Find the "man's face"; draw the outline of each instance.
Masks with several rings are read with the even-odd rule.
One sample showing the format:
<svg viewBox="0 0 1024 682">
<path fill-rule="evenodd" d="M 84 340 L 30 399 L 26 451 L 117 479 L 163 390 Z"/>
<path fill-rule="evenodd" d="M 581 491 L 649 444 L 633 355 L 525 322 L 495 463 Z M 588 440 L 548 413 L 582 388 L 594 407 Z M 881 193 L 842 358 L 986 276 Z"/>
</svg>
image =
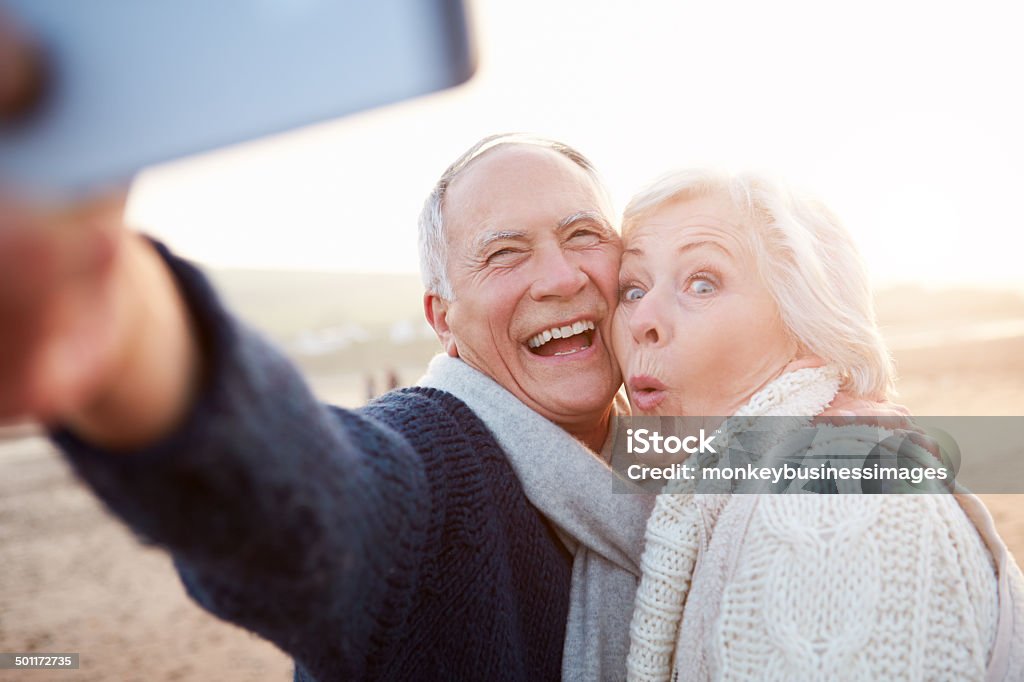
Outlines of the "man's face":
<svg viewBox="0 0 1024 682">
<path fill-rule="evenodd" d="M 608 222 L 608 208 L 587 172 L 560 154 L 540 147 L 512 145 L 495 149 L 478 158 L 452 182 L 445 200 L 449 260 L 448 271 L 454 294 L 453 302 L 434 301 L 433 322 L 448 352 L 495 379 L 533 410 L 564 427 L 604 417 L 622 378 L 609 350 L 611 318 L 617 296 L 617 275 L 622 243 Z"/>
</svg>

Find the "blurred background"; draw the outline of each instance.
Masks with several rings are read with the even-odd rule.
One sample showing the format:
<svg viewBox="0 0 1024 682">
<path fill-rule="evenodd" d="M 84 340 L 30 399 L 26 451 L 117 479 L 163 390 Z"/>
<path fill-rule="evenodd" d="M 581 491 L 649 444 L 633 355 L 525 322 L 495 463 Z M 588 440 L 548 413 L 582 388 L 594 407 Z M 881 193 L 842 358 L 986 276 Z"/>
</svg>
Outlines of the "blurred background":
<svg viewBox="0 0 1024 682">
<path fill-rule="evenodd" d="M 454 90 L 146 170 L 134 184 L 129 209 L 131 222 L 205 265 L 234 309 L 286 349 L 324 399 L 352 407 L 390 387 L 413 383 L 439 345 L 422 319 L 416 252 L 416 219 L 422 202 L 444 167 L 480 136 L 519 129 L 565 140 L 590 157 L 604 175 L 619 210 L 640 186 L 671 168 L 701 164 L 768 170 L 825 200 L 852 230 L 874 279 L 880 322 L 899 365 L 899 400 L 919 415 L 1024 415 L 1024 220 L 1019 199 L 1024 181 L 1024 97 L 1019 84 L 1024 45 L 1018 38 L 1023 11 L 1017 3 L 824 2 L 617 2 L 593 0 L 477 0 L 470 5 L 480 61 L 476 78 Z M 0 434 L 0 651 L 81 652 L 82 670 L 65 676 L 80 680 L 290 679 L 290 661 L 272 646 L 208 616 L 187 600 L 164 554 L 142 547 L 79 486 L 43 441 L 24 431 Z M 1024 560 L 1024 514 L 1019 496 L 985 496 L 1011 551 Z"/>
</svg>

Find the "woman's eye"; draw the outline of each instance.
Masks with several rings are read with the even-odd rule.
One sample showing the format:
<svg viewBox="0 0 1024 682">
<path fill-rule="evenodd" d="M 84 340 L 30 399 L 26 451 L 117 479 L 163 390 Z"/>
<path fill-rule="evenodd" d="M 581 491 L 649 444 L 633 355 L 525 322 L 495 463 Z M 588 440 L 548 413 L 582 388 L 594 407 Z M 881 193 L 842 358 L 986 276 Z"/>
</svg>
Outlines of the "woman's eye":
<svg viewBox="0 0 1024 682">
<path fill-rule="evenodd" d="M 636 301 L 642 298 L 646 293 L 642 288 L 634 286 L 630 286 L 622 288 L 620 296 L 622 301 L 629 302 Z"/>
<path fill-rule="evenodd" d="M 696 278 L 691 280 L 688 289 L 696 295 L 708 295 L 713 293 L 717 290 L 715 285 L 711 280 L 703 278 Z"/>
</svg>

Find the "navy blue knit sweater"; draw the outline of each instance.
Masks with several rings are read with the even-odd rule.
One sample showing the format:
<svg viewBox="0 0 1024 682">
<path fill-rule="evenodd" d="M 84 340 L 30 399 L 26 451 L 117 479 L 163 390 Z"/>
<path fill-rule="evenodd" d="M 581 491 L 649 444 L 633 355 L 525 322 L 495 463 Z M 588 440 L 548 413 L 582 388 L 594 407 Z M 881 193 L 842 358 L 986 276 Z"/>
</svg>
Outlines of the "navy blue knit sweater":
<svg viewBox="0 0 1024 682">
<path fill-rule="evenodd" d="M 390 393 L 363 409 L 350 411 L 324 406 L 313 397 L 294 368 L 269 345 L 226 313 L 200 273 L 157 246 L 174 273 L 203 334 L 208 363 L 205 390 L 184 425 L 169 438 L 144 451 L 123 455 L 96 450 L 64 430 L 52 434 L 79 474 L 109 507 L 145 539 L 169 548 L 189 593 L 208 610 L 268 638 L 296 659 L 296 680 L 390 679 L 403 680 L 535 680 L 558 679 L 569 600 L 571 559 L 542 516 L 529 502 L 493 435 L 465 403 L 444 392 L 419 387 Z"/>
</svg>

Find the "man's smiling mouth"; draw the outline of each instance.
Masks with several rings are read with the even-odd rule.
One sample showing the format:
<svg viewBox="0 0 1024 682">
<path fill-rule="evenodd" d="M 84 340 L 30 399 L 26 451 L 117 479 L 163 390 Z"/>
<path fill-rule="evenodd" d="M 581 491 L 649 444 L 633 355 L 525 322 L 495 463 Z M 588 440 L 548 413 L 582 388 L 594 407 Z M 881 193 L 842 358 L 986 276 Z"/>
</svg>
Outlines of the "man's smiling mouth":
<svg viewBox="0 0 1024 682">
<path fill-rule="evenodd" d="M 532 354 L 547 357 L 569 355 L 589 348 L 593 341 L 595 323 L 590 320 L 579 320 L 570 324 L 551 327 L 536 334 L 526 342 Z"/>
</svg>

